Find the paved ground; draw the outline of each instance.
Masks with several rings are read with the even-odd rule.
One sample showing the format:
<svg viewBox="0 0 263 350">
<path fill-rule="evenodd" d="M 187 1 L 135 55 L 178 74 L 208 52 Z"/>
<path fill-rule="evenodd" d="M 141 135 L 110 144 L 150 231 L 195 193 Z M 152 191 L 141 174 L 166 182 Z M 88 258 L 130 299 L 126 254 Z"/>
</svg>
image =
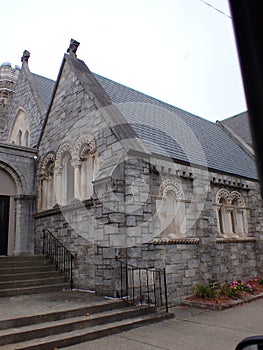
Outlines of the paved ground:
<svg viewBox="0 0 263 350">
<path fill-rule="evenodd" d="M 176 317 L 170 320 L 139 328 L 96 340 L 65 348 L 65 350 L 107 350 L 111 349 L 118 350 L 183 350 L 233 350 L 239 341 L 248 336 L 263 334 L 263 299 L 259 299 L 248 304 L 223 311 L 211 311 L 186 307 L 177 307 L 172 309 Z"/>
</svg>

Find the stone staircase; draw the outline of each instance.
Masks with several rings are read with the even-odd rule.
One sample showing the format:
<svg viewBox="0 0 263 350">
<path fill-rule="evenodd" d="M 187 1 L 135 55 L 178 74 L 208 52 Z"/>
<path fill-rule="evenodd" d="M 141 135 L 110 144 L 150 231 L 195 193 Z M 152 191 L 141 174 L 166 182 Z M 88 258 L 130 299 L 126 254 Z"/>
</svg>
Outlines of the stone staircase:
<svg viewBox="0 0 263 350">
<path fill-rule="evenodd" d="M 0 350 L 52 350 L 92 340 L 134 328 L 142 325 L 160 321 L 172 316 L 166 313 L 157 313 L 154 307 L 141 307 L 130 306 L 122 300 L 111 300 L 101 299 L 104 301 L 94 305 L 72 309 L 63 310 L 55 312 L 15 318 L 0 321 Z"/>
<path fill-rule="evenodd" d="M 0 257 L 0 297 L 4 297 L 47 292 L 51 291 L 62 290 L 65 288 L 69 288 L 69 283 L 66 282 L 64 276 L 61 275 L 59 271 L 56 271 L 55 266 L 49 261 L 42 256 L 17 256 L 13 257 Z"/>
<path fill-rule="evenodd" d="M 0 257 L 0 350 L 30 350 L 34 349 L 43 350 L 52 350 L 84 342 L 134 328 L 142 325 L 160 321 L 173 316 L 174 315 L 157 311 L 156 307 L 142 306 L 132 306 L 119 299 L 108 299 L 96 296 L 92 293 L 81 291 L 70 291 L 69 285 L 51 263 L 41 256 L 33 256 L 29 257 Z"/>
</svg>

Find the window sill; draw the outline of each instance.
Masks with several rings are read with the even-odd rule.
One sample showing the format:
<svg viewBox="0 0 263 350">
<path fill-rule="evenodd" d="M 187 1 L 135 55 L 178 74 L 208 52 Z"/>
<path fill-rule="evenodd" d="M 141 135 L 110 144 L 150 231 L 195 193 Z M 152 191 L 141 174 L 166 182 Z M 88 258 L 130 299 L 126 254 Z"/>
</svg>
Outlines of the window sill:
<svg viewBox="0 0 263 350">
<path fill-rule="evenodd" d="M 197 238 L 182 238 L 172 239 L 164 238 L 160 238 L 158 239 L 154 239 L 153 244 L 158 245 L 167 245 L 184 244 L 197 244 L 199 243 L 199 239 Z"/>
<path fill-rule="evenodd" d="M 216 239 L 216 243 L 241 243 L 256 242 L 256 239 L 253 237 L 245 237 L 241 238 L 243 237 L 231 238 L 232 237 L 228 238 L 218 238 Z"/>
</svg>

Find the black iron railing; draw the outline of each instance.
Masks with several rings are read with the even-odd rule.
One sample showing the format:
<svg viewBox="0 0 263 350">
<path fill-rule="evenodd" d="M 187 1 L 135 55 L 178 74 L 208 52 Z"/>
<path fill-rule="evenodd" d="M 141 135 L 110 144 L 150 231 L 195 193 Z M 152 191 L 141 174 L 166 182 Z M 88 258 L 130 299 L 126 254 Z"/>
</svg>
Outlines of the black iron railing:
<svg viewBox="0 0 263 350">
<path fill-rule="evenodd" d="M 120 290 L 118 291 L 119 297 L 128 302 L 134 304 L 142 304 L 153 305 L 157 307 L 165 307 L 166 312 L 168 312 L 168 299 L 167 292 L 166 273 L 165 268 L 161 269 L 150 268 L 146 269 L 131 265 L 119 259 L 116 260 L 120 263 Z"/>
<path fill-rule="evenodd" d="M 57 270 L 61 271 L 64 275 L 69 282 L 70 280 L 70 288 L 73 289 L 73 261 L 74 257 L 66 247 L 47 229 L 43 229 L 43 239 L 42 254 L 46 257 L 54 262 Z"/>
</svg>

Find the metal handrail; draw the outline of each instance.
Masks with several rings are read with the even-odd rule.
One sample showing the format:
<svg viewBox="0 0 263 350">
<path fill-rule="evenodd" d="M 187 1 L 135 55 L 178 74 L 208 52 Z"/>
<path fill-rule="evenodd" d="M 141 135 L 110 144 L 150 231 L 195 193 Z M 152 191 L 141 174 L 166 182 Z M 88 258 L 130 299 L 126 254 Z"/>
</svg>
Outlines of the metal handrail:
<svg viewBox="0 0 263 350">
<path fill-rule="evenodd" d="M 43 235 L 43 239 L 42 254 L 46 257 L 52 260 L 56 265 L 56 270 L 59 270 L 65 275 L 66 279 L 70 281 L 70 288 L 73 289 L 73 261 L 74 257 L 70 251 L 58 240 L 50 230 L 46 228 L 42 230 Z"/>
<path fill-rule="evenodd" d="M 116 257 L 116 259 L 120 264 L 120 289 L 117 293 L 121 299 L 133 304 L 141 304 L 154 305 L 157 307 L 165 307 L 166 312 L 168 312 L 168 296 L 167 291 L 166 272 L 165 268 L 160 269 L 152 268 L 143 268 L 129 264 Z"/>
</svg>

